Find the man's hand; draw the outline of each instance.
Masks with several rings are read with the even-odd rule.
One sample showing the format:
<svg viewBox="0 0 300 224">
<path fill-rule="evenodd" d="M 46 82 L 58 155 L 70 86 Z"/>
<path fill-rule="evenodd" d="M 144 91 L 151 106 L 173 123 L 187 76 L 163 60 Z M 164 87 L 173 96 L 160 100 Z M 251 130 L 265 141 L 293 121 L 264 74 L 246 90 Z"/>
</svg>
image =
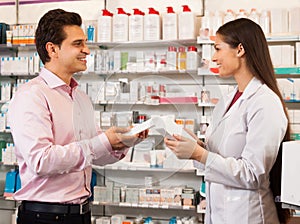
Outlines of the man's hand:
<svg viewBox="0 0 300 224">
<path fill-rule="evenodd" d="M 115 150 L 123 150 L 136 144 L 137 144 L 142 141 L 146 138 L 148 137 L 148 130 L 142 132 L 135 135 L 126 135 L 124 134 L 131 130 L 129 128 L 112 127 L 105 131 L 105 133 L 114 151 Z"/>
</svg>

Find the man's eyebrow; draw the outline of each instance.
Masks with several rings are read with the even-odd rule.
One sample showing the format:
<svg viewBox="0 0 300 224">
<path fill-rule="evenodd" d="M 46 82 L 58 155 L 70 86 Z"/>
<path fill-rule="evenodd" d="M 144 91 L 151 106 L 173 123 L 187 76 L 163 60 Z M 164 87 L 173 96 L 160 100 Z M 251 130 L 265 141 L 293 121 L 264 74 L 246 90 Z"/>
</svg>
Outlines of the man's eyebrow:
<svg viewBox="0 0 300 224">
<path fill-rule="evenodd" d="M 75 43 L 79 43 L 84 42 L 87 40 L 85 39 L 78 39 L 71 42 Z"/>
</svg>

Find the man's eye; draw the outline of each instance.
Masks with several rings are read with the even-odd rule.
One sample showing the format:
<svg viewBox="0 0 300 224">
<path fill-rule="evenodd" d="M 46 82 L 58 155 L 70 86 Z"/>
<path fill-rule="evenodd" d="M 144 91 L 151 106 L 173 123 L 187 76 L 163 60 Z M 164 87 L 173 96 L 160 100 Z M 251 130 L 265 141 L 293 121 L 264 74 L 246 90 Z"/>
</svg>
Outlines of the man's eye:
<svg viewBox="0 0 300 224">
<path fill-rule="evenodd" d="M 83 45 L 83 42 L 74 42 L 75 47 L 76 46 L 80 46 Z"/>
</svg>

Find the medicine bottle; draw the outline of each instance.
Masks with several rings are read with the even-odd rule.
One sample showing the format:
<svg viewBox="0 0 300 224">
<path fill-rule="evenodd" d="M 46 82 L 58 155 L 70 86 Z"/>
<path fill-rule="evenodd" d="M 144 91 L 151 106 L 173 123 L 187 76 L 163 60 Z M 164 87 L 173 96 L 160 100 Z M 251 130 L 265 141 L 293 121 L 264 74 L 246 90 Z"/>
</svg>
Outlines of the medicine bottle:
<svg viewBox="0 0 300 224">
<path fill-rule="evenodd" d="M 98 18 L 97 23 L 97 41 L 100 42 L 111 42 L 112 40 L 112 20 L 113 14 L 107 10 L 103 8 L 102 13 Z"/>
<path fill-rule="evenodd" d="M 167 13 L 163 14 L 162 21 L 163 40 L 174 40 L 178 39 L 178 31 L 177 18 L 177 14 L 174 12 L 173 7 L 169 7 L 171 6 L 167 7 Z"/>
<path fill-rule="evenodd" d="M 189 46 L 188 48 L 186 59 L 186 69 L 189 70 L 195 70 L 197 69 L 199 64 L 198 61 L 198 57 L 197 48 L 194 46 Z"/>
<path fill-rule="evenodd" d="M 223 22 L 224 24 L 233 20 L 235 20 L 235 16 L 232 10 L 233 9 L 227 9 L 226 13 L 224 17 L 224 21 Z"/>
<path fill-rule="evenodd" d="M 127 13 L 122 9 L 124 8 L 117 8 L 117 14 L 113 15 L 113 21 L 112 19 L 113 29 L 112 28 L 113 32 L 112 38 L 113 42 L 117 42 L 128 41 L 128 31 L 129 17 Z"/>
<path fill-rule="evenodd" d="M 250 14 L 249 15 L 249 19 L 250 19 L 256 23 L 259 24 L 259 16 L 256 10 L 256 8 L 252 8 Z"/>
<path fill-rule="evenodd" d="M 177 51 L 176 47 L 172 46 L 169 46 L 168 49 L 166 57 L 167 63 L 167 70 L 177 70 Z"/>
<path fill-rule="evenodd" d="M 195 37 L 195 16 L 193 12 L 191 10 L 188 5 L 183 5 L 183 11 L 179 13 L 178 18 L 178 39 L 194 39 Z"/>
<path fill-rule="evenodd" d="M 153 8 L 150 7 L 149 10 L 148 15 L 147 13 L 144 17 L 144 40 L 149 41 L 156 41 L 161 39 L 161 24 L 159 11 L 157 11 Z"/>
<path fill-rule="evenodd" d="M 265 34 L 269 34 L 270 32 L 270 19 L 269 12 L 267 10 L 263 10 L 261 13 L 260 20 L 259 18 L 259 23 L 262 29 Z"/>
<path fill-rule="evenodd" d="M 134 8 L 133 11 L 134 11 L 133 15 L 130 15 L 129 18 L 129 41 L 142 41 L 144 37 L 144 17 L 145 13 L 136 8 Z"/>
<path fill-rule="evenodd" d="M 179 47 L 178 58 L 178 69 L 181 70 L 186 70 L 186 52 L 185 47 Z"/>
<path fill-rule="evenodd" d="M 239 9 L 239 13 L 237 14 L 236 19 L 243 18 L 248 18 L 247 14 L 246 13 L 245 9 Z"/>
<path fill-rule="evenodd" d="M 208 127 L 207 117 L 205 116 L 201 116 L 199 131 L 200 131 L 200 135 L 205 135 L 206 131 Z"/>
</svg>

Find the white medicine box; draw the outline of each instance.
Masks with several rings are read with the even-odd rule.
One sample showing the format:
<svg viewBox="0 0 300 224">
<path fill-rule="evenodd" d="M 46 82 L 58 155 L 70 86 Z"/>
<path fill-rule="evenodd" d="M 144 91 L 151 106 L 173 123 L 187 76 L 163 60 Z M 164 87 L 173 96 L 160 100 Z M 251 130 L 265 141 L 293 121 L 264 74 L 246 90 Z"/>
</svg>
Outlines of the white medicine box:
<svg viewBox="0 0 300 224">
<path fill-rule="evenodd" d="M 284 142 L 283 144 L 282 159 L 282 180 L 281 186 L 282 184 L 281 191 L 281 201 L 286 204 L 300 206 L 300 184 L 299 173 L 300 165 L 299 161 L 300 155 L 300 141 L 290 141 L 288 142 Z"/>
</svg>

